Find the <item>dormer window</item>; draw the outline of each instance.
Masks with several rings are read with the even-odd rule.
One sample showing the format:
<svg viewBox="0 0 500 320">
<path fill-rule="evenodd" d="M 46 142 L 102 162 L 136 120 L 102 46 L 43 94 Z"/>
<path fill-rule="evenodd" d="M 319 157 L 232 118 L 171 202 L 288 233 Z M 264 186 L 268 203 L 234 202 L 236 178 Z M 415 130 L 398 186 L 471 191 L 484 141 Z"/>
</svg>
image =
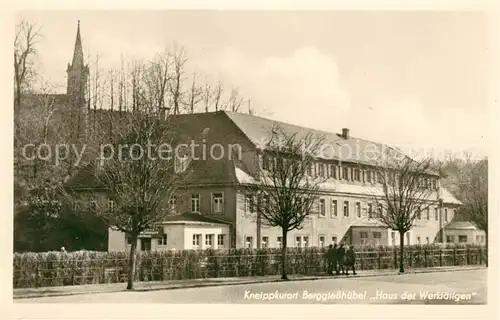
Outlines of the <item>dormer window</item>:
<svg viewBox="0 0 500 320">
<path fill-rule="evenodd" d="M 188 164 L 188 159 L 186 156 L 182 157 L 177 156 L 174 160 L 174 169 L 176 173 L 180 173 L 186 171 Z"/>
<path fill-rule="evenodd" d="M 262 158 L 262 169 L 265 170 L 269 170 L 269 156 L 265 154 L 263 154 L 261 158 Z"/>
</svg>

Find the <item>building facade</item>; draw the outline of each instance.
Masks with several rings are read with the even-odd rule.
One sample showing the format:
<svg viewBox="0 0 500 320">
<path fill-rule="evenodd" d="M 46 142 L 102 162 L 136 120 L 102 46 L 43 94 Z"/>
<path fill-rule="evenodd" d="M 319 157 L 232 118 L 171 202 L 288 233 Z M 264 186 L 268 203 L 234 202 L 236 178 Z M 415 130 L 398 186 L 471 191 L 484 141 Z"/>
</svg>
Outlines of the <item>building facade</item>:
<svg viewBox="0 0 500 320">
<path fill-rule="evenodd" d="M 184 224 L 184 246 L 175 245 L 151 245 L 151 249 L 182 249 L 202 248 L 200 242 L 213 249 L 214 238 L 221 234 L 226 240 L 223 247 L 248 248 L 280 247 L 283 242 L 281 229 L 270 227 L 259 221 L 256 211 L 252 204 L 256 197 L 248 191 L 258 171 L 266 167 L 266 152 L 259 144 L 276 122 L 272 120 L 245 114 L 220 111 L 218 112 L 171 116 L 183 132 L 195 132 L 207 128 L 209 132 L 199 150 L 207 152 L 207 158 L 197 162 L 192 180 L 175 199 L 175 211 L 179 214 L 172 219 L 182 220 L 182 214 L 191 214 L 190 218 L 200 221 L 207 217 L 219 220 L 227 229 L 214 225 L 208 225 L 195 234 L 190 230 L 191 226 Z M 357 245 L 399 245 L 399 234 L 383 226 L 375 217 L 376 209 L 373 202 L 373 192 L 377 187 L 373 165 L 358 156 L 351 156 L 345 153 L 342 158 L 319 159 L 310 171 L 312 175 L 326 176 L 316 208 L 307 218 L 301 230 L 289 231 L 287 239 L 288 246 L 321 247 L 340 242 Z M 436 197 L 435 201 L 419 215 L 413 229 L 405 235 L 405 244 L 428 244 L 446 241 L 441 232 L 453 219 L 460 202 L 444 188 L 440 186 L 439 175 L 429 176 L 429 185 Z M 291 133 L 312 132 L 326 136 L 326 141 L 341 146 L 366 146 L 371 143 L 378 144 L 349 136 L 347 130 L 340 134 L 321 132 L 280 122 L 280 127 Z M 116 231 L 110 231 L 109 250 L 126 250 L 125 236 Z M 166 234 L 178 232 L 179 225 L 173 225 L 166 221 L 162 233 Z M 159 234 L 153 242 L 162 243 Z M 469 237 L 470 242 L 476 242 L 476 237 Z"/>
</svg>

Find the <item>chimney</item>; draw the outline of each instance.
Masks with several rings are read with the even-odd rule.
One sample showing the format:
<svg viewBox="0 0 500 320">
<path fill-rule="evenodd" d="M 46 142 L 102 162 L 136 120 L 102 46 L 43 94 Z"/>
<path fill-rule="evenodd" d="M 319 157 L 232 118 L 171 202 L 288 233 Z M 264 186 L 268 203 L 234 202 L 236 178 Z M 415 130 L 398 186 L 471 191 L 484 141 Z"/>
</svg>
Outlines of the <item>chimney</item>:
<svg viewBox="0 0 500 320">
<path fill-rule="evenodd" d="M 349 129 L 347 128 L 343 128 L 342 131 L 342 138 L 344 139 L 348 139 L 349 137 Z"/>
</svg>

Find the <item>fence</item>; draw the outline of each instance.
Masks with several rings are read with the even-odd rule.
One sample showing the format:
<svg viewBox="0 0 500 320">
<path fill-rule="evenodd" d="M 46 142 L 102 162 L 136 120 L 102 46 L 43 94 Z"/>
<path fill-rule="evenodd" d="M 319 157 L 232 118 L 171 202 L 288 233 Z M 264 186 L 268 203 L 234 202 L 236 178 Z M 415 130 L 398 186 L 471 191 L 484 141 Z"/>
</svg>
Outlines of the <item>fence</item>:
<svg viewBox="0 0 500 320">
<path fill-rule="evenodd" d="M 155 281 L 248 276 L 281 275 L 281 249 L 232 249 L 230 250 L 209 250 L 201 251 L 187 250 L 175 252 L 167 251 L 137 252 L 135 281 Z M 51 252 L 41 253 L 14 253 L 14 267 L 13 282 L 14 288 L 26 288 L 125 282 L 127 278 L 128 262 L 128 254 L 124 252 L 95 252 L 82 251 L 70 253 Z M 470 245 L 464 246 L 455 245 L 443 247 L 431 245 L 427 246 L 409 246 L 404 249 L 404 268 L 420 268 L 442 266 L 473 265 L 485 264 L 487 257 L 487 253 L 484 247 Z M 287 272 L 291 275 L 312 275 L 324 273 L 326 264 L 324 256 L 326 248 L 287 248 Z M 360 270 L 395 269 L 399 267 L 399 247 L 365 247 L 356 249 L 356 268 Z"/>
</svg>

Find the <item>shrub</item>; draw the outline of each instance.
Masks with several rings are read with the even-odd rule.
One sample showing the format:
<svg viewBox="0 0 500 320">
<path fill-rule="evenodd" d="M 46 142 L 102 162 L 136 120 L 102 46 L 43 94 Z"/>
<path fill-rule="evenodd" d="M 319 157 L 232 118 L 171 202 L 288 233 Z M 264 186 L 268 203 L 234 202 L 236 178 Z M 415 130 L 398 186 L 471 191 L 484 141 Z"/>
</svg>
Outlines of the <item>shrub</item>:
<svg viewBox="0 0 500 320">
<path fill-rule="evenodd" d="M 274 248 L 264 249 L 229 249 L 198 251 L 193 250 L 137 252 L 135 281 L 145 281 L 180 280 L 185 279 L 276 275 L 281 274 L 281 249 Z M 33 253 L 15 253 L 13 259 L 13 288 L 26 288 L 125 282 L 128 268 L 128 252 L 110 252 L 79 251 L 68 253 L 55 252 Z M 472 245 L 450 245 L 442 246 L 431 244 L 427 245 L 405 246 L 405 267 L 415 268 L 456 265 L 481 264 L 486 263 L 487 253 L 484 246 Z M 325 272 L 325 248 L 287 248 L 287 272 L 291 275 L 311 275 Z M 359 270 L 389 269 L 398 268 L 399 247 L 381 246 L 377 247 L 365 246 L 356 249 L 356 265 Z"/>
</svg>

